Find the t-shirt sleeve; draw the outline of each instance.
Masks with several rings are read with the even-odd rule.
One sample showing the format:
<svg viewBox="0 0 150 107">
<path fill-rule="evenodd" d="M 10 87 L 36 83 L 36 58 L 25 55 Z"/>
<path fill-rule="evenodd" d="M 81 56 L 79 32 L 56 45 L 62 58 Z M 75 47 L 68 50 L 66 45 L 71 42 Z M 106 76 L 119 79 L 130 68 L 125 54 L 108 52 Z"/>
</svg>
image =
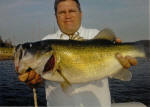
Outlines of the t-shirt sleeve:
<svg viewBox="0 0 150 107">
<path fill-rule="evenodd" d="M 84 38 L 89 39 L 91 39 L 95 37 L 99 32 L 99 30 L 97 29 L 86 29 L 86 32 L 83 32 L 86 34 L 83 34 Z"/>
</svg>

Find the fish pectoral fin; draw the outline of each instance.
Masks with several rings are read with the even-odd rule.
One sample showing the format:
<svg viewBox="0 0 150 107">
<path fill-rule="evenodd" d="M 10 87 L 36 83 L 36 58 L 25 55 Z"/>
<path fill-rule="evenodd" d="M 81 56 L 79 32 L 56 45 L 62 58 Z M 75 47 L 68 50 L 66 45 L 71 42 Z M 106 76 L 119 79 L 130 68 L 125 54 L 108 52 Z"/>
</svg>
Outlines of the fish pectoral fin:
<svg viewBox="0 0 150 107">
<path fill-rule="evenodd" d="M 69 96 L 71 94 L 72 90 L 71 84 L 65 81 L 63 82 L 61 82 L 60 85 L 64 93 L 68 94 Z"/>
<path fill-rule="evenodd" d="M 57 71 L 64 80 L 65 81 L 60 83 L 62 90 L 66 93 L 70 93 L 72 91 L 71 84 L 67 78 L 65 77 L 60 69 L 57 70 Z"/>
<path fill-rule="evenodd" d="M 111 75 L 111 78 L 120 79 L 118 80 L 126 81 L 130 81 L 132 77 L 132 74 L 129 70 L 125 69 L 121 69 L 118 73 Z"/>
</svg>

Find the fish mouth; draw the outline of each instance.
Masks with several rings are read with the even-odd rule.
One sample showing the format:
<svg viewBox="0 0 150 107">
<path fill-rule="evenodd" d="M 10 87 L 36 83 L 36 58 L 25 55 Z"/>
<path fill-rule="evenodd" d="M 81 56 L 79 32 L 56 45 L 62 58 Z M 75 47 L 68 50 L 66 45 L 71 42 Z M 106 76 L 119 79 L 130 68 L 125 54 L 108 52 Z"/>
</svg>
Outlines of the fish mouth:
<svg viewBox="0 0 150 107">
<path fill-rule="evenodd" d="M 52 71 L 54 69 L 55 63 L 55 55 L 54 57 L 53 53 L 46 63 L 44 67 L 43 73 L 45 73 L 49 71 Z"/>
</svg>

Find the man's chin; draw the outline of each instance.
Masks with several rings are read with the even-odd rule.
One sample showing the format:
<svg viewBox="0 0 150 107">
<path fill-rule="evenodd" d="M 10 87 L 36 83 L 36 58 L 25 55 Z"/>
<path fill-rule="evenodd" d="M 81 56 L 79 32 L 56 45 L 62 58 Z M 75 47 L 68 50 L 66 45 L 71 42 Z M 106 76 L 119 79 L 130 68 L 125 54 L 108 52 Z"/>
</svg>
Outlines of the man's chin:
<svg viewBox="0 0 150 107">
<path fill-rule="evenodd" d="M 64 33 L 69 35 L 73 34 L 78 30 L 71 29 L 67 29 Z"/>
</svg>

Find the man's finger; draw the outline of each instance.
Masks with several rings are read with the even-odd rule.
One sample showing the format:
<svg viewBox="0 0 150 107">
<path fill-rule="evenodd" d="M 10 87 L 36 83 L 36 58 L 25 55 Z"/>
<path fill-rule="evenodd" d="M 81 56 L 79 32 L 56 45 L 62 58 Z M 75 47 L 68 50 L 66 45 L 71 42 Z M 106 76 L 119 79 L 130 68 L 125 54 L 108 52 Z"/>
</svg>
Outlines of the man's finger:
<svg viewBox="0 0 150 107">
<path fill-rule="evenodd" d="M 41 82 L 41 80 L 42 80 L 40 75 L 38 74 L 36 74 L 34 79 L 30 81 L 32 85 L 33 83 L 33 85 L 36 84 L 37 84 Z"/>
<path fill-rule="evenodd" d="M 38 83 L 42 83 L 43 81 L 43 80 L 40 75 L 40 79 L 39 77 L 37 81 Z"/>
<path fill-rule="evenodd" d="M 136 63 L 138 63 L 136 59 L 130 56 L 126 56 L 125 59 L 127 59 L 131 65 L 135 65 L 134 66 L 138 64 Z"/>
<path fill-rule="evenodd" d="M 116 38 L 115 42 L 118 43 L 122 43 L 122 40 L 120 38 Z"/>
<path fill-rule="evenodd" d="M 29 72 L 28 82 L 29 81 L 30 81 L 34 79 L 36 74 L 36 72 L 32 70 Z"/>
<path fill-rule="evenodd" d="M 35 79 L 34 79 L 30 81 L 30 84 L 34 85 L 37 84 L 37 80 Z"/>
<path fill-rule="evenodd" d="M 131 65 L 130 64 L 127 59 L 124 58 L 121 54 L 117 53 L 116 56 L 116 57 L 122 66 L 127 69 L 130 68 Z"/>
<path fill-rule="evenodd" d="M 28 72 L 23 74 L 22 74 L 18 76 L 18 79 L 23 82 L 24 82 L 28 79 L 29 73 Z"/>
</svg>

